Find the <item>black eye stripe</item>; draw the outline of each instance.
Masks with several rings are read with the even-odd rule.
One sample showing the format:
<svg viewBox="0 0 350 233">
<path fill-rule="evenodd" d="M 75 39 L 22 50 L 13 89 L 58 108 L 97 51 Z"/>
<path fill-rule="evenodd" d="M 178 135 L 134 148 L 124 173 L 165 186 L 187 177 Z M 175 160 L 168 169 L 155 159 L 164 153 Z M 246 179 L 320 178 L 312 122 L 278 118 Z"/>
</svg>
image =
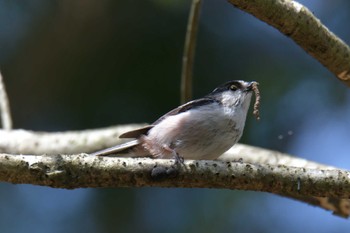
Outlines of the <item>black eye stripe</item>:
<svg viewBox="0 0 350 233">
<path fill-rule="evenodd" d="M 236 80 L 232 80 L 234 81 L 230 81 L 221 85 L 212 91 L 210 94 L 221 93 L 221 92 L 229 90 L 234 91 L 242 89 L 243 87 L 242 81 Z M 235 87 L 237 88 L 234 88 Z"/>
</svg>

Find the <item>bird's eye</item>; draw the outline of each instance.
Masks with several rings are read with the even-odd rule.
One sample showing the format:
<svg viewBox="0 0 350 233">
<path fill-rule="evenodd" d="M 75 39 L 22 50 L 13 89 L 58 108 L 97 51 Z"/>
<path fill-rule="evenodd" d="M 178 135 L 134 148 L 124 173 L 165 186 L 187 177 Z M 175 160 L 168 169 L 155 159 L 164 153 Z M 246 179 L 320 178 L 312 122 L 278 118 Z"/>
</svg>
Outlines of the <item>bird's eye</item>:
<svg viewBox="0 0 350 233">
<path fill-rule="evenodd" d="M 233 84 L 230 86 L 230 90 L 235 91 L 239 88 L 235 85 Z"/>
</svg>

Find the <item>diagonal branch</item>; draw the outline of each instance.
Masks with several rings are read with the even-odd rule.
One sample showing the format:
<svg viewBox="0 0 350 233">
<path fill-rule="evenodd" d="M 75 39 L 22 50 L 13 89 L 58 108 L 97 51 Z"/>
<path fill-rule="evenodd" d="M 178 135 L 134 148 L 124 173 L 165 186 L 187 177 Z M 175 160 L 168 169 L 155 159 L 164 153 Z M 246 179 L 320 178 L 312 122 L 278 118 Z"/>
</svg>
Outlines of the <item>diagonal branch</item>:
<svg viewBox="0 0 350 233">
<path fill-rule="evenodd" d="M 339 38 L 328 29 L 305 7 L 299 3 L 292 0 L 288 1 L 280 0 L 258 0 L 254 1 L 244 0 L 228 0 L 231 4 L 240 9 L 253 15 L 259 19 L 269 24 L 277 29 L 287 36 L 294 40 L 299 46 L 316 59 L 333 73 L 348 86 L 350 86 L 350 48 Z"/>
</svg>

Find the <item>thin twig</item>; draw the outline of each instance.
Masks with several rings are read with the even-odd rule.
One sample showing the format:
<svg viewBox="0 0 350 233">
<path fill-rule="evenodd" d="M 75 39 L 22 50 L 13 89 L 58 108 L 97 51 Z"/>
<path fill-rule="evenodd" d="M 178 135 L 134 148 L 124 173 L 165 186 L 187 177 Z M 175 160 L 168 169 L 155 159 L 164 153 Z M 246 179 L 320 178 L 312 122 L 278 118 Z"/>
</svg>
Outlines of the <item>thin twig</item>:
<svg viewBox="0 0 350 233">
<path fill-rule="evenodd" d="M 0 103 L 1 121 L 3 129 L 7 130 L 11 130 L 12 128 L 12 121 L 9 103 L 8 97 L 5 89 L 5 85 L 0 71 Z"/>
<path fill-rule="evenodd" d="M 183 58 L 182 63 L 181 88 L 181 103 L 184 103 L 188 101 L 192 98 L 192 84 L 193 64 L 195 51 L 196 41 L 197 32 L 200 12 L 201 0 L 193 0 L 192 3 L 188 22 L 185 42 Z"/>
</svg>

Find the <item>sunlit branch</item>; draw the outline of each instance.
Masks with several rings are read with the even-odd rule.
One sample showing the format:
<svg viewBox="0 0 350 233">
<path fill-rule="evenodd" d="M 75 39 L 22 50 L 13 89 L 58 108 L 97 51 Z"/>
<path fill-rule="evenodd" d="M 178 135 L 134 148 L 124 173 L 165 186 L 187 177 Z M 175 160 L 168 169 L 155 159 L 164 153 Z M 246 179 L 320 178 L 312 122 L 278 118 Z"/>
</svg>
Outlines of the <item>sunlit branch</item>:
<svg viewBox="0 0 350 233">
<path fill-rule="evenodd" d="M 228 0 L 231 4 L 240 9 L 251 14 L 274 27 L 293 40 L 302 48 L 327 68 L 349 87 L 350 85 L 350 47 L 335 35 L 314 16 L 306 7 L 295 1 L 273 0 L 257 0 L 253 1 L 245 0 Z"/>
</svg>

